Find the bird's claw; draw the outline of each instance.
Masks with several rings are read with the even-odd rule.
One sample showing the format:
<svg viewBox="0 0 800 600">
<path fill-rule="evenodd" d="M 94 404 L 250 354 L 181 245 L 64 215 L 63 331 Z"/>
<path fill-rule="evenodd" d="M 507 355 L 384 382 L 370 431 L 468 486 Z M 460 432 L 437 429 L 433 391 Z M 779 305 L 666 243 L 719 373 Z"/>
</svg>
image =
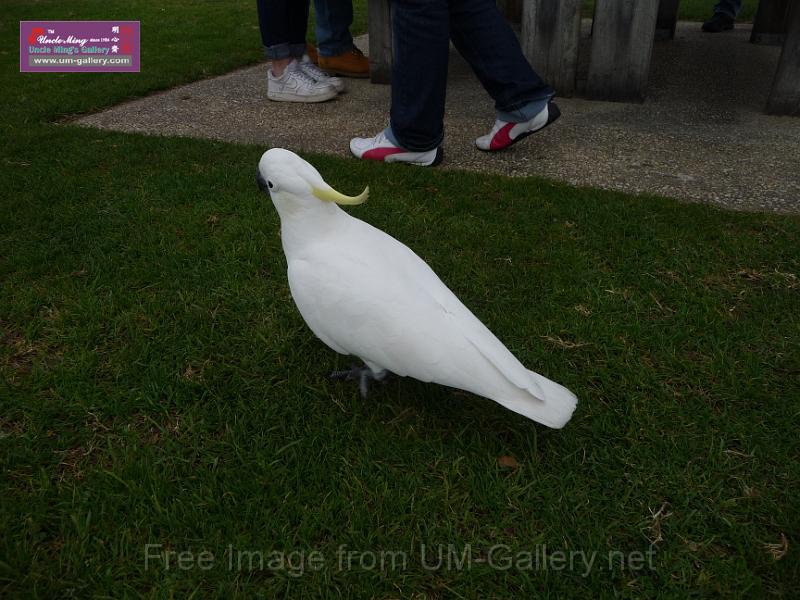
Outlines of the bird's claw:
<svg viewBox="0 0 800 600">
<path fill-rule="evenodd" d="M 348 370 L 336 370 L 330 373 L 329 377 L 332 379 L 341 380 L 352 380 L 359 376 L 362 369 L 357 367 L 354 365 Z"/>
<path fill-rule="evenodd" d="M 369 381 L 380 381 L 384 380 L 388 372 L 384 370 L 377 374 L 372 371 L 368 366 L 357 367 L 356 365 L 352 365 L 350 370 L 339 370 L 331 372 L 329 376 L 332 379 L 351 381 L 358 381 L 360 394 L 362 399 L 366 399 L 368 395 Z"/>
</svg>

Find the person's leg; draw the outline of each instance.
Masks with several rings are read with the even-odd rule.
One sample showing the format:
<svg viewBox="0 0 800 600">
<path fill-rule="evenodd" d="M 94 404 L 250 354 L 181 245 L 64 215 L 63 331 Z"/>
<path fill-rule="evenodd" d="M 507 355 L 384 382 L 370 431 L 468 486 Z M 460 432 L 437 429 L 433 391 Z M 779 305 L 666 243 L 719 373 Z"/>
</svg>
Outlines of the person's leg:
<svg viewBox="0 0 800 600">
<path fill-rule="evenodd" d="M 394 42 L 392 70 L 390 129 L 396 141 L 404 148 L 414 151 L 427 151 L 437 148 L 442 142 L 444 135 L 443 126 L 449 54 L 449 14 L 446 0 L 394 0 L 392 21 Z"/>
<path fill-rule="evenodd" d="M 353 40 L 349 29 L 353 20 L 353 13 L 352 0 L 314 0 L 315 16 L 315 25 L 317 48 L 320 55 L 329 57 L 344 53 L 353 49 Z"/>
<path fill-rule="evenodd" d="M 702 25 L 702 30 L 709 33 L 717 33 L 733 29 L 735 21 L 742 7 L 742 0 L 719 0 L 714 7 L 714 13 L 712 17 Z"/>
<path fill-rule="evenodd" d="M 333 74 L 346 76 L 363 78 L 369 76 L 369 61 L 359 49 L 355 47 L 349 28 L 353 20 L 352 0 L 315 0 L 316 26 L 318 53 L 317 61 L 320 67 Z"/>
<path fill-rule="evenodd" d="M 451 37 L 454 45 L 471 66 L 483 86 L 495 102 L 498 117 L 507 121 L 522 122 L 531 118 L 545 107 L 555 91 L 541 79 L 525 58 L 515 34 L 492 0 L 459 0 L 451 3 Z"/>
<path fill-rule="evenodd" d="M 272 62 L 267 74 L 267 96 L 270 100 L 296 102 L 322 102 L 335 97 L 337 93 L 333 86 L 315 80 L 309 76 L 300 68 L 298 59 L 302 57 L 305 47 L 305 34 L 307 25 L 309 5 L 308 0 L 257 0 L 259 23 L 265 54 Z"/>
<path fill-rule="evenodd" d="M 393 0 L 392 24 L 394 41 L 392 71 L 390 126 L 373 138 L 353 138 L 350 142 L 350 150 L 358 158 L 388 162 L 401 162 L 424 166 L 435 166 L 442 161 L 443 120 L 445 101 L 449 47 L 449 23 L 448 0 Z"/>
<path fill-rule="evenodd" d="M 302 56 L 305 49 L 305 37 L 309 12 L 309 0 L 257 0 L 257 8 L 260 30 L 265 57 L 273 61 L 273 68 L 277 75 L 281 74 L 283 70 L 292 60 Z"/>
<path fill-rule="evenodd" d="M 277 61 L 282 64 L 291 59 L 291 53 L 289 45 L 290 31 L 290 16 L 292 8 L 290 2 L 269 0 L 257 0 L 257 9 L 260 31 L 265 57 L 273 61 Z"/>
<path fill-rule="evenodd" d="M 551 100 L 555 91 L 541 79 L 525 58 L 515 34 L 492 0 L 459 0 L 451 3 L 451 38 L 455 46 L 470 65 L 486 90 L 495 101 L 496 119 L 493 127 L 489 133 L 474 140 L 480 150 L 495 151 L 504 149 L 551 124 L 561 115 L 558 108 Z"/>
<path fill-rule="evenodd" d="M 310 5 L 310 0 L 279 0 L 279 3 L 288 2 L 291 7 L 289 13 L 289 37 L 290 53 L 293 58 L 300 60 L 305 52 Z"/>
</svg>

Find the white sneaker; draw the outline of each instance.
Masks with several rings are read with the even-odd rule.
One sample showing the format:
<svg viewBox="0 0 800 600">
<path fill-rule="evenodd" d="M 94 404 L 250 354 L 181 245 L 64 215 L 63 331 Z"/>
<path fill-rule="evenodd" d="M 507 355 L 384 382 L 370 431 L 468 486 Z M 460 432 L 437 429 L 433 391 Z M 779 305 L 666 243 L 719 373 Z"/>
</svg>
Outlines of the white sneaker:
<svg viewBox="0 0 800 600">
<path fill-rule="evenodd" d="M 303 71 L 296 60 L 290 63 L 279 78 L 274 75 L 271 68 L 268 72 L 268 99 L 275 101 L 300 102 L 312 103 L 326 101 L 336 97 L 337 93 L 336 89 L 327 83 L 317 82 Z"/>
<path fill-rule="evenodd" d="M 330 75 L 321 69 L 311 61 L 307 54 L 304 54 L 303 59 L 298 63 L 301 70 L 307 75 L 319 83 L 326 83 L 332 86 L 339 94 L 345 90 L 345 83 L 341 78 Z"/>
<path fill-rule="evenodd" d="M 358 158 L 386 162 L 400 162 L 412 164 L 419 166 L 436 166 L 442 161 L 443 155 L 441 147 L 426 152 L 411 152 L 395 145 L 386 137 L 385 132 L 381 131 L 375 138 L 353 138 L 350 142 L 351 153 Z"/>
<path fill-rule="evenodd" d="M 561 114 L 559 108 L 554 102 L 550 101 L 538 114 L 528 121 L 519 123 L 508 122 L 498 119 L 489 133 L 476 139 L 475 143 L 478 149 L 485 151 L 497 151 L 508 147 L 554 122 Z"/>
</svg>

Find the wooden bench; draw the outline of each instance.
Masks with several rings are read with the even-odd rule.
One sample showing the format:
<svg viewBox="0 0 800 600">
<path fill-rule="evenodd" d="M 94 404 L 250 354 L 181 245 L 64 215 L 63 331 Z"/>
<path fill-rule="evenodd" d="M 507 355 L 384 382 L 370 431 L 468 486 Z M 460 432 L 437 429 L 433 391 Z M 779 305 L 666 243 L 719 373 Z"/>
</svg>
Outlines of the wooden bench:
<svg viewBox="0 0 800 600">
<path fill-rule="evenodd" d="M 645 98 L 654 38 L 671 39 L 674 35 L 680 0 L 596 0 L 593 24 L 588 76 L 585 93 L 590 99 L 642 102 Z M 499 5 L 513 18 L 521 18 L 521 45 L 527 58 L 544 79 L 551 83 L 562 97 L 575 94 L 581 22 L 581 0 L 498 0 Z M 761 0 L 750 40 L 756 43 L 774 43 L 783 40 L 783 49 L 767 106 L 767 113 L 800 115 L 800 0 Z M 391 5 L 389 0 L 368 0 L 368 8 L 371 78 L 374 83 L 388 83 L 391 78 Z"/>
</svg>

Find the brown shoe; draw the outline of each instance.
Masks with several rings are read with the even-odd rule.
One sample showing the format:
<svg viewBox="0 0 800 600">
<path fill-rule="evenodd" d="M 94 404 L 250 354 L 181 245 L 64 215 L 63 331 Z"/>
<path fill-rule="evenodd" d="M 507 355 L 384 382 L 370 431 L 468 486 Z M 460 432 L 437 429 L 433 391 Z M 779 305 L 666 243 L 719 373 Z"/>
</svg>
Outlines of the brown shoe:
<svg viewBox="0 0 800 600">
<path fill-rule="evenodd" d="M 354 49 L 338 55 L 328 57 L 320 55 L 318 63 L 319 67 L 335 75 L 358 78 L 365 78 L 369 76 L 369 61 L 358 48 L 352 48 Z"/>
<path fill-rule="evenodd" d="M 308 55 L 311 62 L 318 65 L 318 52 L 315 46 L 311 43 L 307 43 L 305 52 Z"/>
</svg>

